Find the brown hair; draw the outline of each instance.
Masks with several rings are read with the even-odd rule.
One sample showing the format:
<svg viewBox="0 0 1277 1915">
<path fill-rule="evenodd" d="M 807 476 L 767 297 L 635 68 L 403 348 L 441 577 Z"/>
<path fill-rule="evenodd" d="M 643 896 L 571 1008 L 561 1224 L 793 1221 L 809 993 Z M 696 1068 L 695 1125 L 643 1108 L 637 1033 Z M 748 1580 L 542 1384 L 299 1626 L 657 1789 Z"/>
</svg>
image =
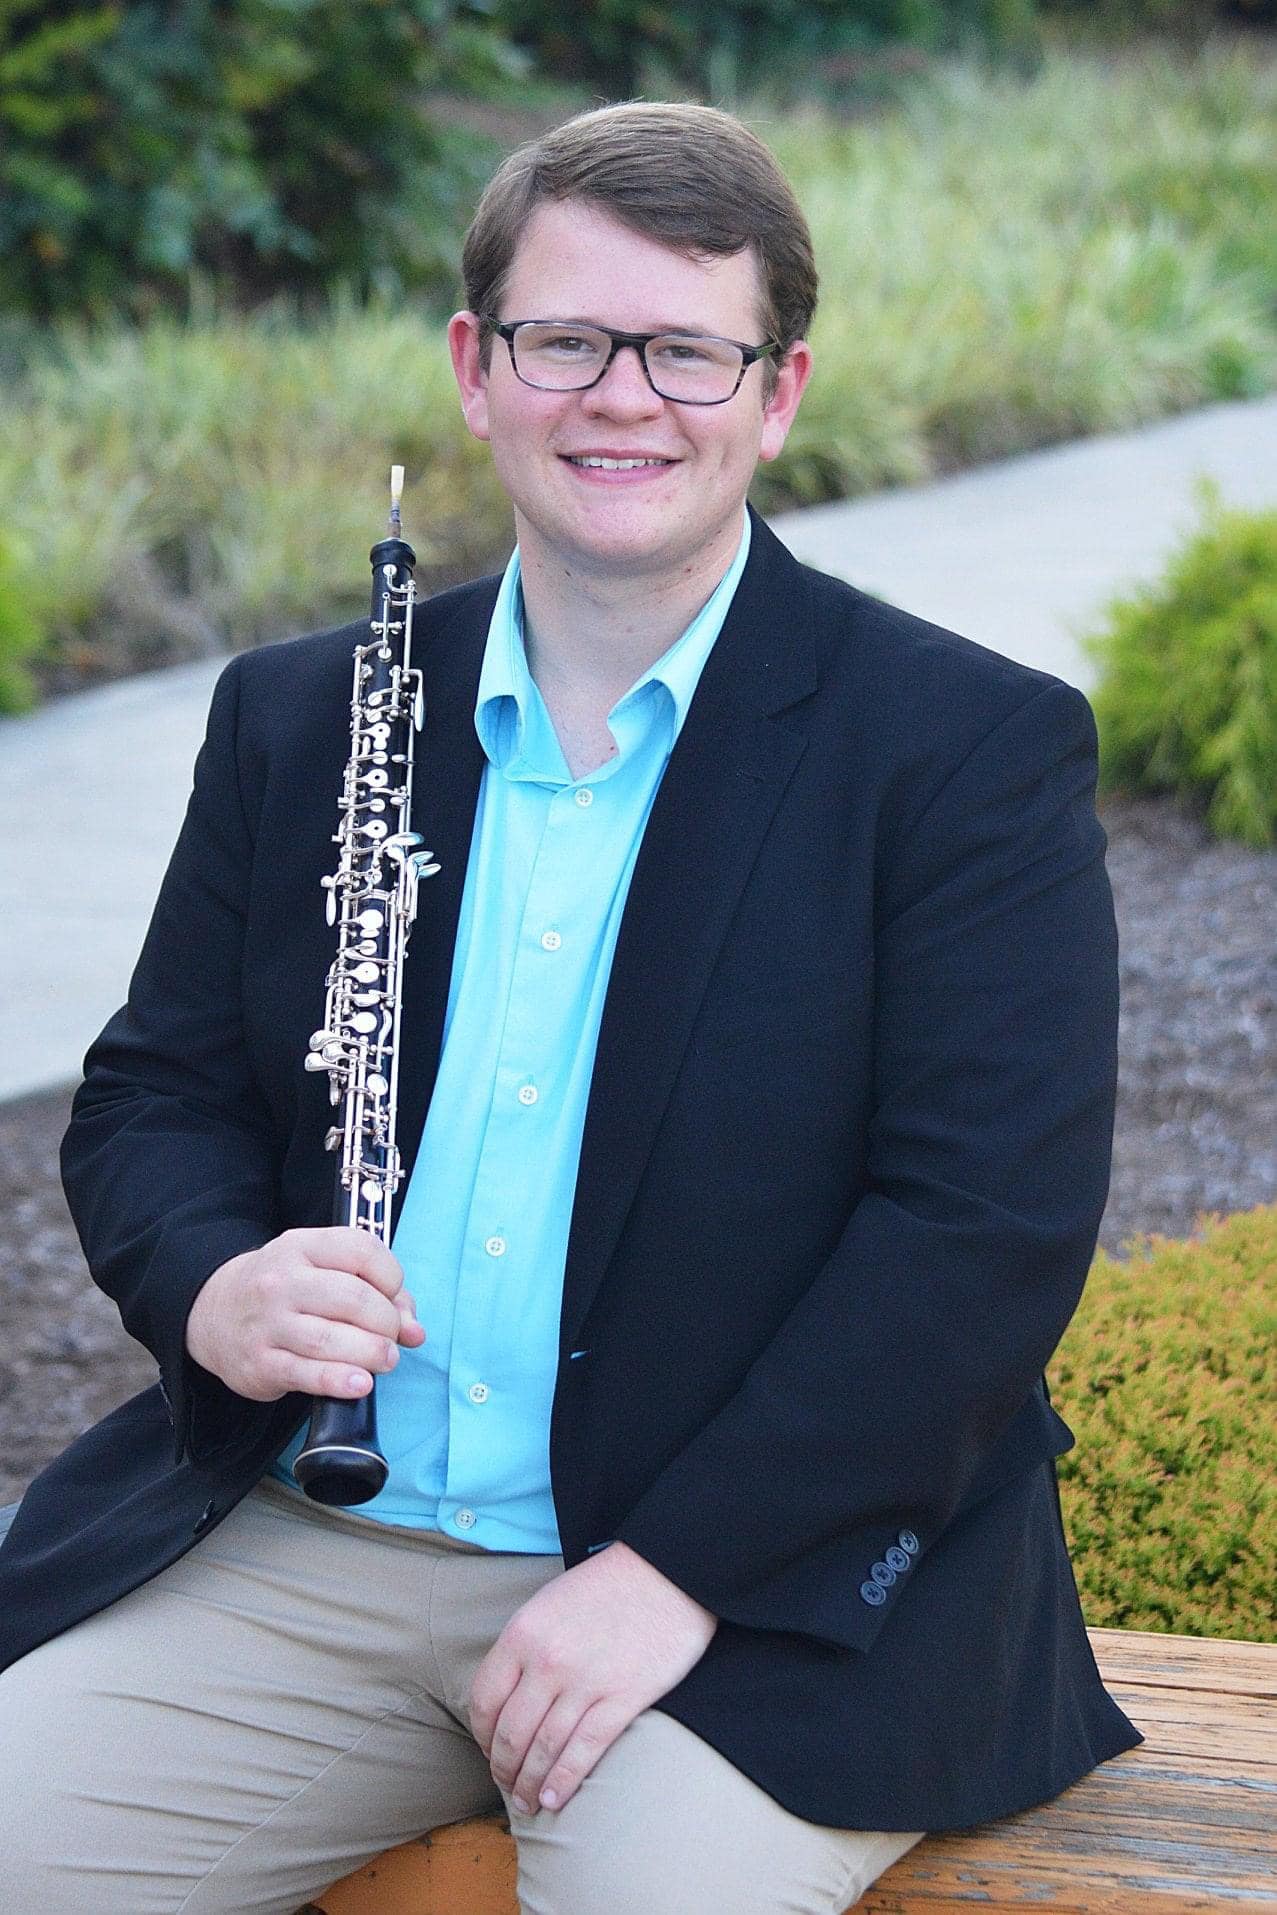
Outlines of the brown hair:
<svg viewBox="0 0 1277 1915">
<path fill-rule="evenodd" d="M 595 206 L 636 232 L 686 255 L 725 257 L 751 247 L 759 267 L 762 331 L 785 351 L 807 333 L 817 299 L 817 278 L 809 230 L 793 191 L 768 147 L 736 118 L 715 109 L 695 104 L 628 102 L 582 113 L 509 156 L 487 186 L 465 239 L 462 265 L 468 309 L 480 314 L 496 314 L 520 238 L 540 203 L 573 199 Z M 493 336 L 486 325 L 480 337 L 485 365 Z M 767 362 L 767 391 L 774 387 L 774 362 Z"/>
</svg>

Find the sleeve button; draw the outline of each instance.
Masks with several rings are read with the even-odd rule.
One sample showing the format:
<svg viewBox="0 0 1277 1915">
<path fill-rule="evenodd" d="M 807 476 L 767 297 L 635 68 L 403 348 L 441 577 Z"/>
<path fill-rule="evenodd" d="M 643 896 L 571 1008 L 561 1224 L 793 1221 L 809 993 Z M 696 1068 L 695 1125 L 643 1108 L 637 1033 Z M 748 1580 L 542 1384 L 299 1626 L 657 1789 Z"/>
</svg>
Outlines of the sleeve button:
<svg viewBox="0 0 1277 1915">
<path fill-rule="evenodd" d="M 896 1572 L 883 1561 L 878 1561 L 873 1564 L 870 1571 L 870 1575 L 873 1581 L 884 1589 L 891 1587 L 896 1579 Z"/>
<path fill-rule="evenodd" d="M 891 1546 L 884 1553 L 884 1560 L 887 1566 L 897 1574 L 901 1574 L 909 1569 L 911 1565 L 911 1559 L 901 1547 Z"/>
<path fill-rule="evenodd" d="M 868 1606 L 875 1607 L 882 1606 L 887 1601 L 886 1592 L 876 1581 L 865 1581 L 860 1586 L 860 1594 L 862 1599 Z"/>
<path fill-rule="evenodd" d="M 899 1534 L 897 1540 L 900 1547 L 911 1557 L 917 1555 L 920 1545 L 917 1537 L 911 1530 L 902 1530 Z"/>
</svg>

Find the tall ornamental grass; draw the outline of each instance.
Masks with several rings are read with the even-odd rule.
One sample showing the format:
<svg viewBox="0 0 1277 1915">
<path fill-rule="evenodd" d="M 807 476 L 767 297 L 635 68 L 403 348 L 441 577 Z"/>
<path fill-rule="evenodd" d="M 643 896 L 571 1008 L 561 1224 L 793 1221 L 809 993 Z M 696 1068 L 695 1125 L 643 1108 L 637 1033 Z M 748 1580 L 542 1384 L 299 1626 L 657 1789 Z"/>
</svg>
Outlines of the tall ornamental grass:
<svg viewBox="0 0 1277 1915">
<path fill-rule="evenodd" d="M 1079 1309 L 1049 1370 L 1053 1400 L 1078 1437 L 1077 1447 L 1058 1461 L 1063 1514 L 1086 1618 L 1090 1624 L 1264 1641 L 1273 1639 L 1277 1580 L 1277 1271 L 1277 1206 L 1204 1220 L 1199 1240 L 1138 1239 L 1127 1262 L 1098 1254 Z"/>
<path fill-rule="evenodd" d="M 958 65 L 918 84 L 899 114 L 839 127 L 818 116 L 754 121 L 788 170 L 813 227 L 823 292 L 812 339 L 818 368 L 783 456 L 758 488 L 767 507 L 812 502 L 930 476 L 1038 445 L 1139 424 L 1208 401 L 1259 396 L 1277 376 L 1277 61 L 1218 53 L 1188 63 L 1149 53 L 1106 62 L 1056 53 L 1029 84 Z"/>
<path fill-rule="evenodd" d="M 1265 392 L 1277 373 L 1277 221 L 1277 61 L 1218 52 L 1198 59 L 1051 57 L 1028 83 L 956 64 L 921 82 L 901 111 L 847 125 L 812 110 L 797 118 L 749 114 L 789 170 L 813 225 L 824 290 L 813 339 L 818 367 L 785 452 L 756 482 L 755 503 L 767 511 L 905 482 L 1063 437 L 1128 426 L 1200 402 Z M 438 313 L 338 301 L 302 325 L 283 306 L 238 318 L 197 300 L 189 322 L 159 319 L 139 330 L 60 331 L 45 348 L 16 333 L 0 346 L 0 518 L 12 540 L 0 593 L 41 626 L 46 661 L 111 671 L 324 624 L 363 608 L 362 552 L 378 529 L 389 462 L 408 466 L 405 515 L 433 583 L 500 560 L 509 544 L 509 511 L 459 416 Z M 0 668 L 0 701 L 11 708 L 34 690 L 14 655 Z"/>
<path fill-rule="evenodd" d="M 403 517 L 425 584 L 449 582 L 489 563 L 509 520 L 485 453 L 461 428 L 451 371 L 435 325 L 417 312 L 334 308 L 324 323 L 301 329 L 279 305 L 249 318 L 209 314 L 189 325 L 162 318 L 141 329 L 104 334 L 63 333 L 61 354 L 28 370 L 22 403 L 0 417 L 0 490 L 16 540 L 7 572 L 0 570 L 0 615 L 7 588 L 43 626 L 57 657 L 72 668 L 112 670 L 321 627 L 367 610 L 367 549 L 384 532 L 391 462 L 409 469 Z M 30 680 L 17 688 L 0 675 L 0 704 L 29 702 Z"/>
</svg>

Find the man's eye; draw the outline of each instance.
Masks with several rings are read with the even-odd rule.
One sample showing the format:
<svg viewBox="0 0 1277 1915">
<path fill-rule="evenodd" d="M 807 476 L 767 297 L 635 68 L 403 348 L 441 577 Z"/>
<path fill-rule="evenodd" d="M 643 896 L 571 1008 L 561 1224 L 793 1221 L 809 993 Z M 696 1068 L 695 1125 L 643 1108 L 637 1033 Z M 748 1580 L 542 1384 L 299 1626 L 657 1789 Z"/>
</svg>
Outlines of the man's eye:
<svg viewBox="0 0 1277 1915">
<path fill-rule="evenodd" d="M 596 350 L 595 343 L 578 335 L 560 334 L 545 337 L 536 342 L 536 351 L 552 353 L 561 356 L 580 356 L 588 354 Z"/>
<path fill-rule="evenodd" d="M 712 355 L 701 346 L 688 341 L 669 340 L 660 343 L 656 350 L 661 363 L 673 366 L 687 367 L 710 362 Z"/>
</svg>

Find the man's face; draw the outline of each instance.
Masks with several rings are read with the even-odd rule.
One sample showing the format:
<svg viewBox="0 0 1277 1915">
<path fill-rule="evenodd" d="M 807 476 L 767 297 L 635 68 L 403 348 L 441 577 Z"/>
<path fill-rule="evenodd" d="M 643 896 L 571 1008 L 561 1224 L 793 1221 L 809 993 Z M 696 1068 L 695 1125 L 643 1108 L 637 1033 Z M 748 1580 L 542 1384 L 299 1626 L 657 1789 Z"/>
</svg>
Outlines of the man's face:
<svg viewBox="0 0 1277 1915">
<path fill-rule="evenodd" d="M 513 503 L 524 558 L 558 564 L 579 575 L 667 577 L 725 551 L 724 567 L 734 551 L 745 495 L 757 462 L 778 456 L 810 370 L 810 353 L 801 343 L 786 357 L 773 398 L 764 406 L 764 363 L 750 365 L 734 398 L 717 406 L 684 405 L 656 395 L 634 350 L 619 351 L 599 385 L 582 391 L 558 392 L 533 389 L 516 378 L 504 340 L 494 339 L 487 373 L 479 365 L 477 316 L 461 312 L 450 322 L 449 339 L 467 424 L 476 437 L 490 441 L 496 470 Z M 714 259 L 690 259 L 634 232 L 584 202 L 543 204 L 533 215 L 516 253 L 498 319 L 564 319 L 635 332 L 686 331 L 761 344 L 758 274 L 751 251 Z M 583 465 L 588 455 L 660 462 L 622 470 Z"/>
</svg>

